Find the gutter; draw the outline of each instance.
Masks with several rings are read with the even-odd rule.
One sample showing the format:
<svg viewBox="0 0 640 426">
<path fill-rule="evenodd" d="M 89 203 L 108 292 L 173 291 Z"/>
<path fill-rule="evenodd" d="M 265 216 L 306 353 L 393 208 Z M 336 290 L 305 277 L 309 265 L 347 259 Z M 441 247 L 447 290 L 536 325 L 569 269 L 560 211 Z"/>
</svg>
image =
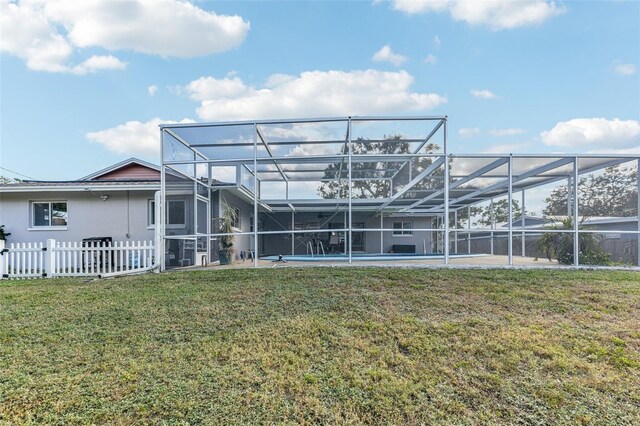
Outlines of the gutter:
<svg viewBox="0 0 640 426">
<path fill-rule="evenodd" d="M 85 192 L 98 191 L 103 192 L 114 191 L 123 191 L 127 190 L 132 191 L 156 191 L 160 189 L 160 184 L 146 185 L 88 185 L 70 185 L 66 186 L 54 185 L 30 186 L 22 186 L 0 187 L 0 193 L 40 192 Z"/>
</svg>

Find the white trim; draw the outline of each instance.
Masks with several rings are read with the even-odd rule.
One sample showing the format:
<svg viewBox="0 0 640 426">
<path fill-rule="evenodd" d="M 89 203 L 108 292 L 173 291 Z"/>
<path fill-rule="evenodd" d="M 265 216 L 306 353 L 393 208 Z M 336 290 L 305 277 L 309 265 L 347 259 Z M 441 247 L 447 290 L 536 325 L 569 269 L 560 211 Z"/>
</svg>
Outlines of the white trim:
<svg viewBox="0 0 640 426">
<path fill-rule="evenodd" d="M 26 229 L 29 231 L 67 231 L 69 227 L 65 226 L 42 226 L 40 227 L 30 227 Z"/>
<path fill-rule="evenodd" d="M 81 185 L 46 185 L 12 186 L 0 186 L 0 193 L 40 192 L 46 191 L 49 192 L 87 192 L 98 191 L 102 192 L 113 191 L 140 191 L 144 190 L 151 191 L 155 191 L 159 190 L 160 185 L 154 184 L 145 185 L 125 184 L 121 185 L 117 184 L 106 184 L 93 185 L 88 183 Z"/>
</svg>

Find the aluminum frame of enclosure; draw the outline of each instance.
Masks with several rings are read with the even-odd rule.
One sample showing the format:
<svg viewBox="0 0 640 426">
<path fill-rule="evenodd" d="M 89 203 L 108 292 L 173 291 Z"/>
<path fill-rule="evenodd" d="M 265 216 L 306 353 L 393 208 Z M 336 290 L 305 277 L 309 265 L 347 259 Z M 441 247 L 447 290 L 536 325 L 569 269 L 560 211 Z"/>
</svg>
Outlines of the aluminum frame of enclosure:
<svg viewBox="0 0 640 426">
<path fill-rule="evenodd" d="M 520 191 L 523 212 L 526 191 L 558 182 L 567 181 L 567 213 L 573 220 L 573 229 L 553 231 L 573 235 L 573 267 L 580 267 L 579 234 L 600 232 L 579 228 L 578 188 L 580 176 L 622 164 L 634 163 L 637 168 L 640 164 L 640 157 L 636 155 L 589 154 L 581 155 L 535 154 L 457 154 L 449 153 L 447 139 L 447 116 L 383 117 L 361 117 L 349 116 L 286 120 L 266 120 L 160 125 L 162 165 L 161 180 L 162 210 L 160 225 L 164 244 L 171 240 L 192 240 L 194 245 L 210 253 L 213 240 L 230 234 L 213 232 L 211 210 L 212 192 L 229 185 L 213 174 L 212 169 L 237 168 L 237 184 L 247 172 L 254 188 L 246 192 L 252 204 L 252 230 L 232 233 L 251 238 L 254 266 L 258 266 L 259 239 L 270 235 L 290 234 L 293 247 L 295 235 L 307 232 L 295 229 L 295 215 L 302 212 L 322 212 L 332 209 L 345 215 L 344 227 L 333 230 L 347 234 L 345 247 L 348 263 L 353 263 L 354 211 L 380 215 L 380 227 L 357 228 L 357 232 L 379 232 L 381 253 L 384 233 L 392 230 L 384 227 L 384 219 L 409 216 L 437 217 L 439 225 L 419 228 L 413 230 L 442 234 L 443 265 L 449 265 L 452 247 L 458 248 L 459 234 L 466 234 L 469 253 L 472 235 L 486 233 L 488 228 L 471 227 L 471 206 L 491 202 L 491 250 L 493 254 L 494 233 L 507 235 L 507 265 L 514 266 L 514 236 L 521 237 L 521 255 L 525 256 L 527 236 L 540 234 L 540 230 L 527 228 L 524 214 L 519 219 L 521 224 L 514 223 L 513 194 Z M 168 197 L 184 190 L 194 193 L 192 209 L 193 227 L 185 234 L 169 235 L 164 211 Z M 424 126 L 424 136 L 389 139 L 390 134 L 370 138 L 354 137 L 354 127 L 371 125 L 374 129 L 379 123 L 381 130 L 396 124 L 417 123 Z M 310 199 L 292 197 L 294 184 L 322 181 L 338 185 L 338 194 L 346 193 L 345 197 Z M 260 230 L 259 214 L 263 212 L 291 213 L 291 227 L 276 232 Z M 387 196 L 370 199 L 354 196 L 354 186 L 358 181 L 381 181 L 389 188 Z M 310 134 L 319 133 L 323 126 L 345 127 L 339 138 L 336 133 L 317 140 L 275 135 L 294 133 L 297 127 L 311 127 Z M 493 200 L 501 197 L 507 198 L 507 229 L 495 229 Z M 371 146 L 403 142 L 402 152 L 354 152 L 354 145 L 363 144 L 363 140 Z M 263 197 L 262 185 L 284 183 L 284 198 Z M 199 201 L 206 205 L 206 227 L 198 229 Z M 467 212 L 468 222 L 463 232 L 458 226 L 458 211 Z M 635 230 L 616 230 L 620 234 L 634 234 L 640 247 L 640 218 Z M 283 154 L 285 148 L 294 151 L 297 146 L 313 148 L 300 155 Z M 464 174 L 452 168 L 452 164 L 468 164 Z M 427 179 L 442 183 L 432 187 L 419 186 Z M 422 159 L 427 166 L 414 172 L 412 166 Z M 531 163 L 529 168 L 514 168 L 515 161 Z M 428 151 L 424 148 L 435 143 L 442 144 L 437 151 Z M 483 186 L 469 184 L 481 178 L 490 182 Z M 167 181 L 174 176 L 180 177 L 174 189 Z M 198 170 L 207 167 L 206 185 Z M 405 183 L 398 184 L 399 175 L 409 173 Z M 325 146 L 339 146 L 339 152 L 330 152 Z M 216 152 L 225 150 L 225 156 L 210 155 Z M 243 133 L 233 140 L 233 131 Z M 330 170 L 324 164 L 340 166 Z M 640 194 L 635 211 L 640 210 Z M 372 164 L 370 171 L 364 164 Z M 640 190 L 640 176 L 636 185 Z"/>
</svg>

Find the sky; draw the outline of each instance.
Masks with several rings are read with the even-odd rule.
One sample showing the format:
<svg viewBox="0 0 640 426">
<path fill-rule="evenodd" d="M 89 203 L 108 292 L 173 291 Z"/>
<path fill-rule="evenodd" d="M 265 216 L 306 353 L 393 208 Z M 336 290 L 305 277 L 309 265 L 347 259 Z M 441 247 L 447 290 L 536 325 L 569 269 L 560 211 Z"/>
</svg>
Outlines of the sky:
<svg viewBox="0 0 640 426">
<path fill-rule="evenodd" d="M 159 123 L 366 115 L 448 115 L 450 153 L 640 153 L 640 1 L 323 1 L 236 1 L 230 2 L 159 0 L 40 0 L 18 1 L 0 0 L 0 175 L 13 178 L 44 180 L 74 180 L 132 156 L 159 164 Z"/>
</svg>

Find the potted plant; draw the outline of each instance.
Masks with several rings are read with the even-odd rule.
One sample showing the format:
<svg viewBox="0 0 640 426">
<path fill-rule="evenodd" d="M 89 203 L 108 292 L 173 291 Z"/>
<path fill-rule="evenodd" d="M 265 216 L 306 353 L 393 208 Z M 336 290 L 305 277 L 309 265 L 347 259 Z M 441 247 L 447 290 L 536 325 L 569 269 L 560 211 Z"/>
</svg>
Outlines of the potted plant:
<svg viewBox="0 0 640 426">
<path fill-rule="evenodd" d="M 230 234 L 219 237 L 219 252 L 218 250 L 219 260 L 221 265 L 227 265 L 232 263 L 234 258 L 234 250 L 233 246 L 235 241 L 235 237 L 233 234 L 233 224 L 237 222 L 236 211 L 225 203 L 222 217 L 217 218 L 218 222 L 218 232 L 222 234 Z"/>
<path fill-rule="evenodd" d="M 11 233 L 7 233 L 4 229 L 4 226 L 6 225 L 0 225 L 0 240 L 6 240 L 9 235 L 11 235 Z"/>
</svg>

